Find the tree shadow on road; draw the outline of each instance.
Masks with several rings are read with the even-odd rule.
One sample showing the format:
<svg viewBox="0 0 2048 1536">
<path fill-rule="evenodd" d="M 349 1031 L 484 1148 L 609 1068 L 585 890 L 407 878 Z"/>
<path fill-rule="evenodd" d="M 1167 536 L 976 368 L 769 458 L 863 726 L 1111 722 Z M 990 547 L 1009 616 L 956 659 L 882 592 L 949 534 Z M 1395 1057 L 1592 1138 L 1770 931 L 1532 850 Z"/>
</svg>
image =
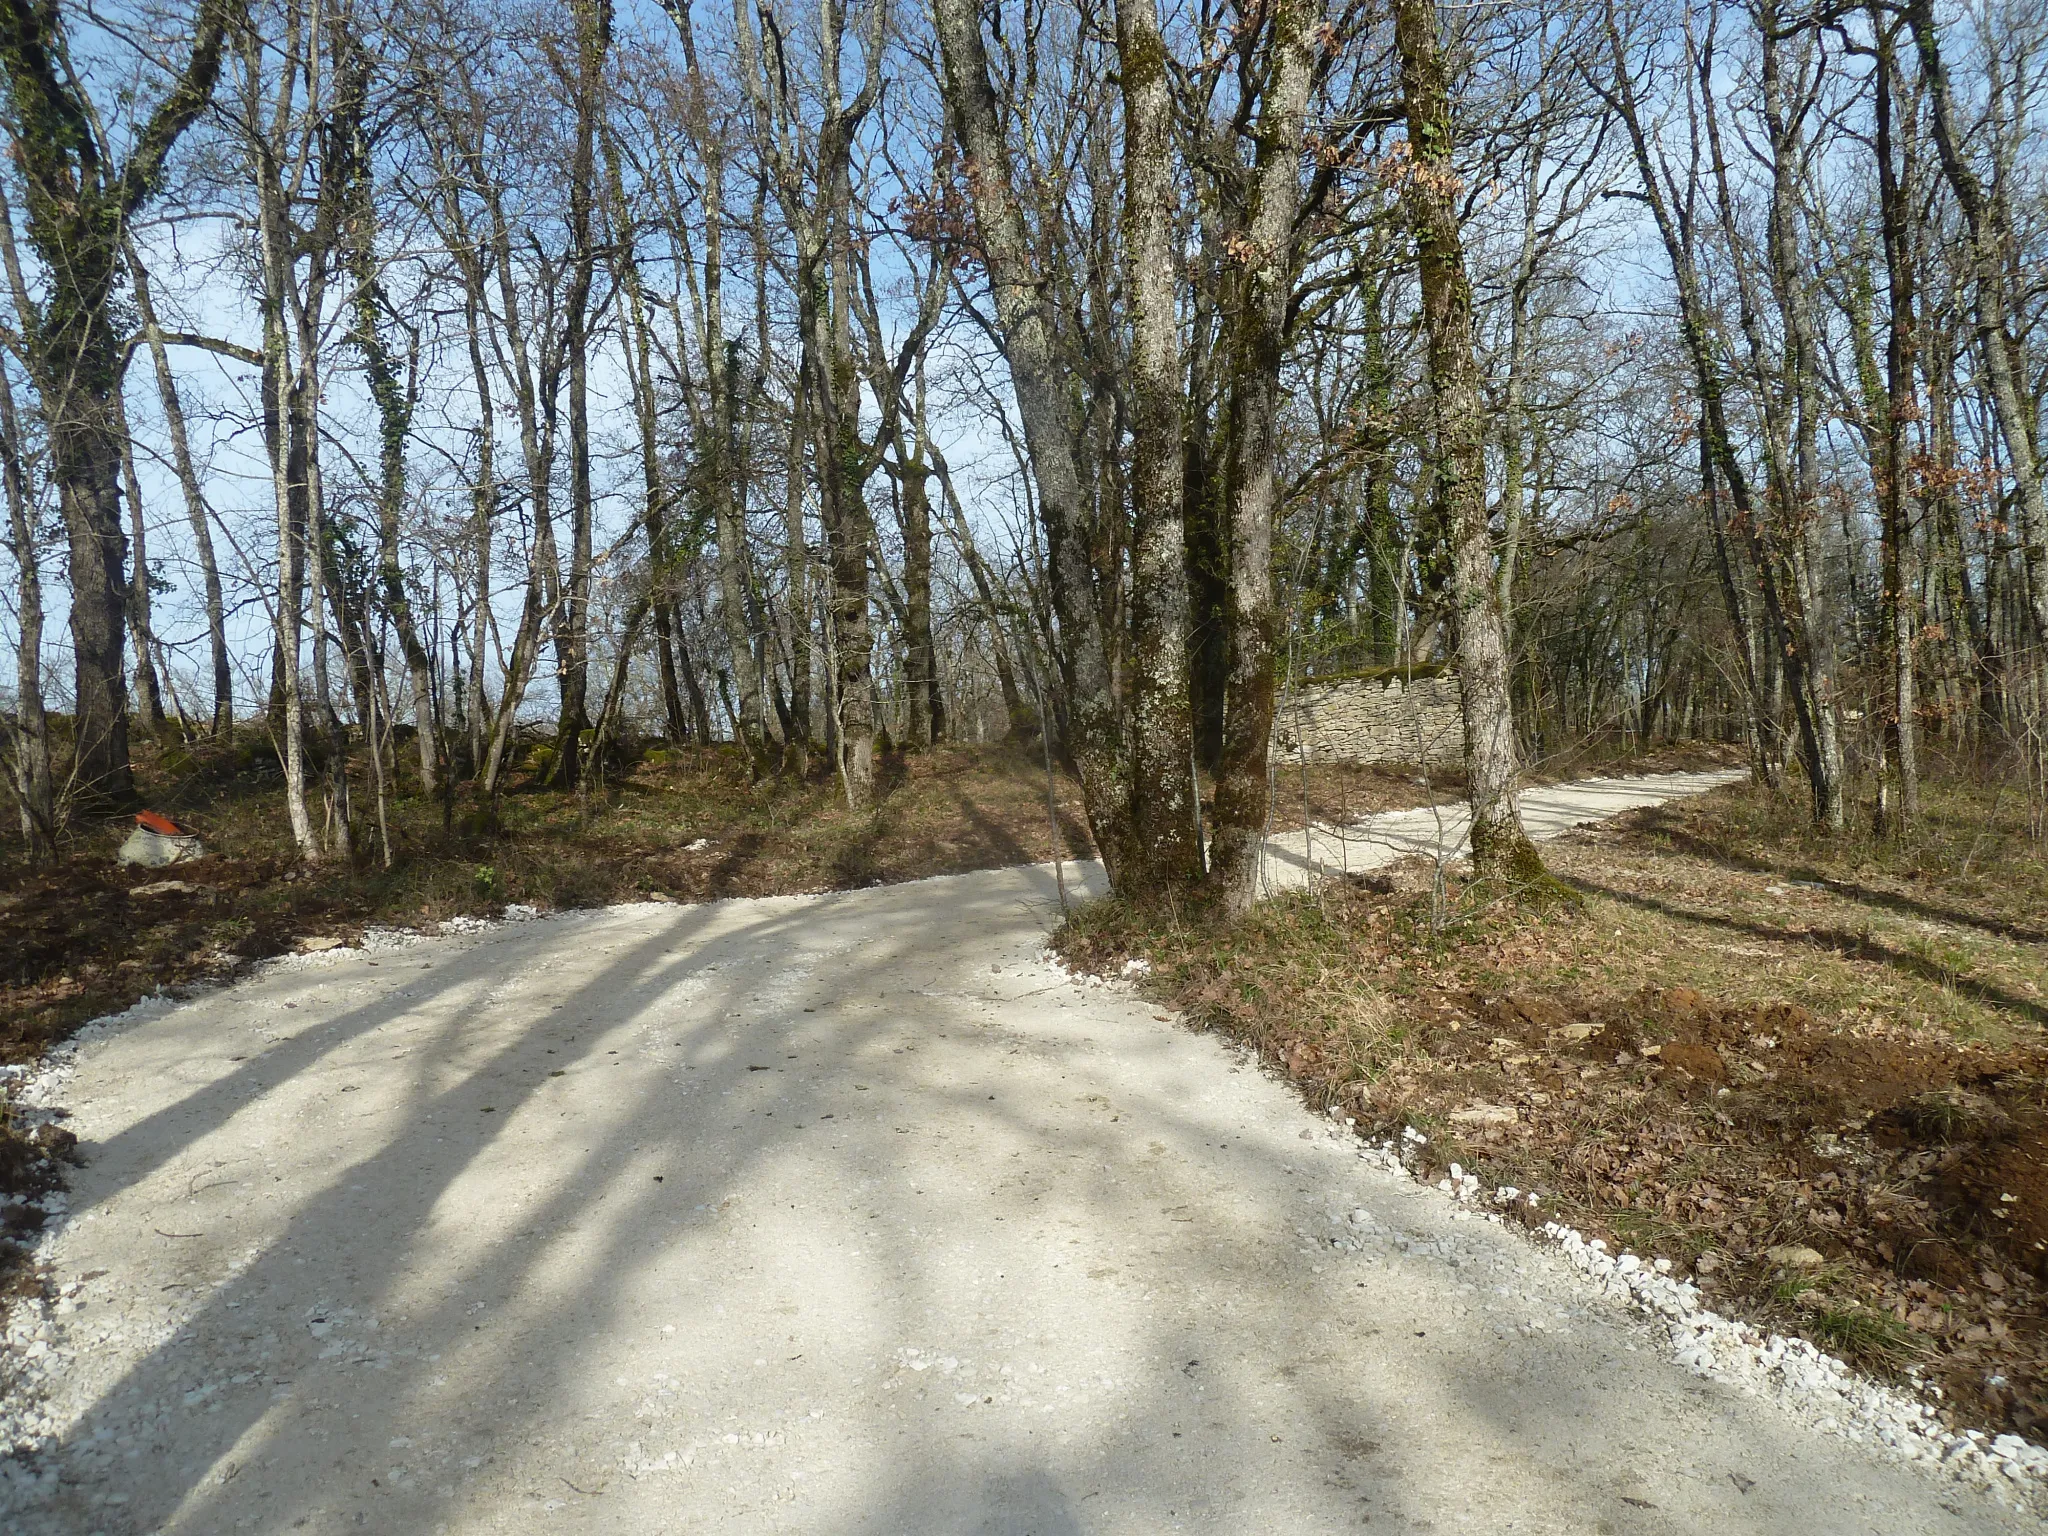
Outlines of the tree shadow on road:
<svg viewBox="0 0 2048 1536">
<path fill-rule="evenodd" d="M 1295 1125 L 1247 1129 L 1224 1047 L 1155 1023 L 1137 1000 L 1066 986 L 1025 1017 L 1004 969 L 1031 950 L 1055 900 L 1049 871 L 1022 869 L 852 894 L 591 913 L 397 954 L 398 976 L 313 968 L 272 974 L 158 1020 L 125 1044 L 135 1065 L 163 1064 L 134 1120 L 98 1141 L 78 1194 L 99 1235 L 190 1205 L 212 1235 L 188 1253 L 131 1245 L 118 1283 L 132 1296 L 174 1269 L 204 1298 L 96 1398 L 53 1454 L 65 1482 L 23 1531 L 455 1531 L 531 1522 L 559 1530 L 793 1529 L 830 1536 L 932 1531 L 1054 1536 L 1097 1530 L 1411 1529 L 1507 1508 L 1476 1467 L 1549 1459 L 1530 1528 L 1567 1528 L 1602 1472 L 1571 1464 L 1567 1448 L 1629 1439 L 1637 1406 L 1528 1357 L 1507 1368 L 1475 1334 L 1391 1378 L 1374 1371 L 1385 1341 L 1416 1332 L 1367 1271 L 1330 1273 L 1291 1236 L 1349 1154 L 1296 1176 Z M 383 990 L 221 1071 L 203 1059 L 226 1018 L 301 1003 L 341 979 Z M 230 1152 L 268 1167 L 194 1196 L 192 1176 Z M 1779 1447 L 1761 1424 L 1727 1430 L 1764 1464 Z M 1722 1530 L 1782 1529 L 1739 1508 Z M 1034 1357 L 1073 1377 L 1032 1377 Z M 1021 1258 L 1030 1276 L 983 1273 Z M 125 1511 L 92 1501 L 118 1487 Z"/>
</svg>

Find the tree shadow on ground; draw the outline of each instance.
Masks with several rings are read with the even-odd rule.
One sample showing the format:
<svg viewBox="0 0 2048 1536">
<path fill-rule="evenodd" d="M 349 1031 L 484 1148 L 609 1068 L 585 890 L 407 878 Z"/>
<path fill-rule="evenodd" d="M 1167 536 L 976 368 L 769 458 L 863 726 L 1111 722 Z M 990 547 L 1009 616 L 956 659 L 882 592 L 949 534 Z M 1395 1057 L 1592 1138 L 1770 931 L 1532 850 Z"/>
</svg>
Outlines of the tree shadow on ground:
<svg viewBox="0 0 2048 1536">
<path fill-rule="evenodd" d="M 1037 1104 L 998 1104 L 967 1085 L 934 1092 L 917 1069 L 919 1040 L 881 1000 L 903 986 L 898 952 L 919 943 L 937 915 L 1014 906 L 1015 893 L 977 899 L 932 883 L 879 943 L 848 946 L 820 933 L 849 896 L 684 909 L 635 935 L 606 913 L 522 933 L 544 952 L 520 958 L 525 990 L 513 1005 L 503 936 L 452 956 L 439 950 L 423 975 L 195 1085 L 167 1081 L 143 1114 L 93 1144 L 94 1208 L 214 1236 L 185 1282 L 204 1299 L 102 1396 L 59 1451 L 74 1487 L 47 1510 L 51 1530 L 236 1528 L 432 1530 L 451 1511 L 587 1512 L 594 1530 L 669 1528 L 648 1506 L 689 1480 L 673 1466 L 619 1475 L 625 1435 L 672 1444 L 645 1370 L 658 1314 L 685 1324 L 665 1362 L 714 1403 L 754 1348 L 696 1286 L 647 1285 L 683 1253 L 736 1311 L 820 1311 L 838 1325 L 805 1324 L 807 1352 L 840 1353 L 866 1325 L 887 1341 L 934 1338 L 933 1318 L 967 1302 L 943 1244 L 900 1290 L 844 1254 L 902 1238 L 864 1223 L 860 1206 L 921 1208 L 938 1231 L 970 1231 L 989 1216 L 980 1162 L 949 1184 L 919 1148 L 971 1116 L 990 1145 L 1028 1146 L 1039 1133 Z M 853 1442 L 864 1446 L 862 1478 L 827 1500 L 813 1529 L 1078 1532 L 1094 1489 L 1050 1464 L 1079 1453 L 1006 1444 L 895 1443 L 880 1395 Z M 820 1214 L 832 1236 L 790 1273 L 760 1282 L 753 1240 L 769 1187 L 798 1191 L 835 1167 L 859 1170 L 857 1205 Z M 230 1123 L 282 1090 L 306 1101 L 291 1117 L 311 1190 L 223 1276 L 208 1272 L 246 1242 L 269 1180 Z M 1079 1169 L 1066 1203 L 1112 1198 L 1122 1135 L 1103 1123 L 1047 1153 Z M 879 1118 L 850 1117 L 846 1082 L 805 1083 L 792 1057 L 833 1054 L 878 1091 Z M 806 949 L 833 957 L 830 985 L 798 989 L 744 1028 L 727 1021 L 768 995 Z M 1143 1395 L 1100 1459 L 1111 1468 L 1164 1454 L 1143 1424 L 1165 1408 Z M 582 1427 L 592 1392 L 630 1373 L 648 1393 L 637 1418 L 627 1396 L 595 1431 Z M 313 970 L 273 978 L 269 1007 L 290 1008 L 323 979 Z M 551 987 L 548 978 L 611 940 L 617 954 L 583 982 Z M 120 1512 L 84 1502 L 111 1465 L 134 1504 Z M 619 1072 L 616 1055 L 652 1040 L 672 1071 Z M 138 1189 L 170 1164 L 179 1224 L 146 1213 L 166 1192 Z M 379 1071 L 404 1083 L 396 1103 L 343 1097 Z M 1233 1419 L 1250 1412 L 1219 1377 L 1205 1383 L 1209 1410 Z M 520 1447 L 531 1488 L 490 1470 Z M 1126 1342 L 1136 1355 L 1190 1353 L 1176 1339 Z M 800 1441 L 802 1417 L 778 1409 L 769 1433 Z M 403 1062 L 366 1037 L 404 1026 Z M 226 1156 L 211 1185 L 183 1176 Z M 759 1471 L 738 1464 L 718 1473 L 757 1485 Z M 603 1094 L 601 1116 L 573 1093 Z"/>
<path fill-rule="evenodd" d="M 1835 894 L 1900 914 L 1977 930 L 1993 936 L 2026 943 L 2048 943 L 2048 930 L 1971 911 L 1900 892 L 1885 890 L 1832 876 L 1814 867 L 1794 860 L 1772 861 L 1761 859 L 1692 832 L 1677 814 L 1665 811 L 1648 814 L 1639 829 L 1666 838 L 1677 851 L 1715 864 L 1753 874 L 1804 881 L 1820 886 Z"/>
<path fill-rule="evenodd" d="M 1586 896 L 1597 896 L 1666 917 L 1786 945 L 1809 945 L 1847 958 L 1874 961 L 1909 977 L 1949 988 L 1986 1005 L 2009 1011 L 2036 1025 L 2048 1025 L 2048 1006 L 1992 983 L 1960 974 L 1938 962 L 1886 945 L 1868 934 L 1828 927 L 1792 928 L 1727 916 L 1566 875 L 1564 881 Z"/>
<path fill-rule="evenodd" d="M 1024 869 L 865 893 L 595 913 L 399 953 L 375 979 L 363 959 L 272 974 L 159 1019 L 119 1042 L 141 1092 L 91 1149 L 77 1247 L 175 1209 L 215 1235 L 191 1250 L 129 1244 L 128 1295 L 163 1276 L 200 1297 L 91 1402 L 56 1452 L 67 1482 L 21 1531 L 474 1531 L 513 1523 L 580 1532 L 801 1529 L 827 1536 L 933 1531 L 1052 1536 L 1099 1530 L 1300 1530 L 1583 1527 L 1587 1507 L 1627 1514 L 1697 1475 L 1681 1457 L 1634 1447 L 1642 1399 L 1558 1346 L 1537 1340 L 1508 1360 L 1481 1329 L 1445 1338 L 1451 1296 L 1377 1283 L 1408 1259 L 1342 1272 L 1295 1225 L 1359 1168 L 1347 1148 L 1305 1149 L 1290 1114 L 1257 1124 L 1221 1047 L 1156 1024 L 1135 998 L 993 978 L 1032 951 L 1054 899 L 1047 871 Z M 1733 1466 L 1789 1483 L 1799 1469 L 1774 1421 L 1756 1416 L 1709 1429 Z M 1722 1486 L 1696 1528 L 1760 1533 L 1793 1527 L 1782 1508 Z M 1369 1194 L 1393 1219 L 1453 1230 L 1433 1196 L 1406 1185 Z M 342 982 L 378 991 L 289 1035 L 286 1010 Z M 981 1401 L 943 1361 L 923 1372 L 898 1364 L 911 1344 L 930 1356 L 975 1351 Z M 995 1406 L 1036 1356 L 1058 1365 L 1037 1405 Z M 260 1033 L 280 1033 L 246 1061 L 221 1061 L 223 1021 Z M 1472 1224 L 1466 1241 L 1527 1262 L 1509 1235 Z M 1544 1467 L 1507 1489 L 1475 1467 Z M 187 1177 L 234 1156 L 211 1191 Z"/>
</svg>

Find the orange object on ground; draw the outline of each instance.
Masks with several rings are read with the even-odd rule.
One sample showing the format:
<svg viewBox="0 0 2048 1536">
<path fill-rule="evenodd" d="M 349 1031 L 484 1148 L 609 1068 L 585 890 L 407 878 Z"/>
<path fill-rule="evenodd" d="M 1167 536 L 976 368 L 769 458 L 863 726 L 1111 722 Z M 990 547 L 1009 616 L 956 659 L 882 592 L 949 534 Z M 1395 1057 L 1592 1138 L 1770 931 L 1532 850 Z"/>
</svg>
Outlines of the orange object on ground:
<svg viewBox="0 0 2048 1536">
<path fill-rule="evenodd" d="M 166 817 L 153 811 L 145 810 L 137 814 L 136 819 L 139 826 L 165 836 L 186 836 L 185 830 Z"/>
</svg>

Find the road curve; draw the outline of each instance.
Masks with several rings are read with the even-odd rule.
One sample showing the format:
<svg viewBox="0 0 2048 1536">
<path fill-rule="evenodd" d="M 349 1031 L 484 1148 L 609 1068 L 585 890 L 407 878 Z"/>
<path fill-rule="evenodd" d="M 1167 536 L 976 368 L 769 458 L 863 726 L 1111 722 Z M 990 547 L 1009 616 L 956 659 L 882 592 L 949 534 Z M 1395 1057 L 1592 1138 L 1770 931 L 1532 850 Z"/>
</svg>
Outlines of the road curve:
<svg viewBox="0 0 2048 1536">
<path fill-rule="evenodd" d="M 2038 1529 L 2024 1517 L 1680 1371 L 1638 1326 L 1589 1298 L 1553 1256 L 1370 1164 L 1253 1063 L 1116 988 L 1073 985 L 1039 951 L 1057 908 L 1050 871 L 1023 867 L 843 894 L 589 911 L 406 946 L 304 958 L 194 1001 L 144 1009 L 83 1047 L 64 1095 L 88 1158 L 50 1257 L 65 1303 L 47 1453 L 10 1468 L 0 1529 L 33 1532 L 793 1532 L 814 1533 L 1494 1532 L 1937 1533 Z"/>
</svg>

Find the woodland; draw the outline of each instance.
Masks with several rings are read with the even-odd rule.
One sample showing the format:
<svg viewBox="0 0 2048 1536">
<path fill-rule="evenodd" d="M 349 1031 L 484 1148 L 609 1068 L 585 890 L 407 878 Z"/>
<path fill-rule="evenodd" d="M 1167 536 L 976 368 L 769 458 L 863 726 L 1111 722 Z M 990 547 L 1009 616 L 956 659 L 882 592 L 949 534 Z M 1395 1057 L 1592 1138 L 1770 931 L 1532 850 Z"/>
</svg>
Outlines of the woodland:
<svg viewBox="0 0 2048 1536">
<path fill-rule="evenodd" d="M 5 0 L 0 465 L 6 501 L 4 752 L 24 868 L 68 857 L 85 830 L 138 807 L 137 748 L 256 734 L 303 864 L 391 864 L 399 798 L 491 825 L 515 778 L 586 796 L 652 746 L 723 743 L 753 781 L 822 780 L 859 813 L 889 752 L 1013 738 L 1061 762 L 1117 893 L 1249 907 L 1273 804 L 1275 714 L 1300 679 L 1455 665 L 1463 682 L 1465 776 L 1481 876 L 1541 882 L 1514 800 L 1522 774 L 1589 740 L 1740 742 L 1759 782 L 1802 798 L 1819 833 L 1912 828 L 1931 761 L 1972 763 L 2041 807 L 2048 560 L 2039 412 L 2044 376 L 2043 8 L 2031 1 L 1628 0 L 1453 6 L 1422 0 L 893 0 L 620 5 L 613 0 L 199 0 L 198 5 Z"/>
</svg>

